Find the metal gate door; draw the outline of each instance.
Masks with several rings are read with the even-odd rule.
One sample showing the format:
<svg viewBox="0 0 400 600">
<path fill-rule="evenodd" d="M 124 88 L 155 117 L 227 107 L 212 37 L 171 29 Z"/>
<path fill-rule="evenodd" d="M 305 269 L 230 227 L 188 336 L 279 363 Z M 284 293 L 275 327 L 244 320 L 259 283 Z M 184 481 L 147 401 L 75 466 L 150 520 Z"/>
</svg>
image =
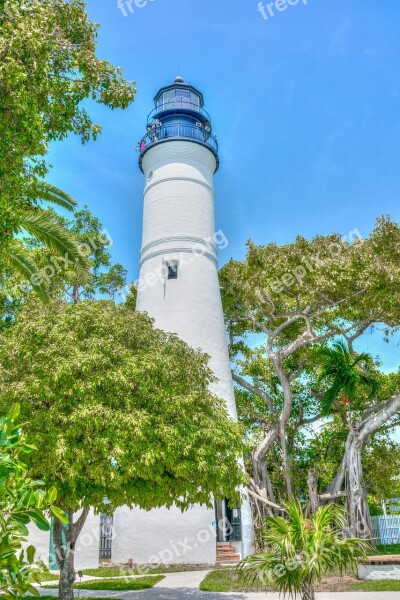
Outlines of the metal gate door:
<svg viewBox="0 0 400 600">
<path fill-rule="evenodd" d="M 114 517 L 102 514 L 100 516 L 100 542 L 99 555 L 100 559 L 111 559 L 112 555 L 113 524 L 113 518 Z"/>
</svg>

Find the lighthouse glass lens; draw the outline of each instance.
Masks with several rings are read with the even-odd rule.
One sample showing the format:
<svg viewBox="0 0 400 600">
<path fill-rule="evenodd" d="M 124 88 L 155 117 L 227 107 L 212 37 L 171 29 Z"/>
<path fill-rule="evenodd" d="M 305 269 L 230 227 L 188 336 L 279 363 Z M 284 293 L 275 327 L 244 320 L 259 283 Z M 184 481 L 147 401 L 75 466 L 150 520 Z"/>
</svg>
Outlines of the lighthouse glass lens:
<svg viewBox="0 0 400 600">
<path fill-rule="evenodd" d="M 163 94 L 164 110 L 167 110 L 175 107 L 175 90 L 170 90 L 168 91 L 167 91 Z"/>
<path fill-rule="evenodd" d="M 191 93 L 191 103 L 193 106 L 193 108 L 197 108 L 198 110 L 200 103 L 200 99 L 198 95 L 192 92 Z"/>
<path fill-rule="evenodd" d="M 176 106 L 179 108 L 185 108 L 190 109 L 191 100 L 190 95 L 190 91 L 186 90 L 182 90 L 178 89 L 179 90 L 176 90 L 177 97 L 176 98 Z"/>
</svg>

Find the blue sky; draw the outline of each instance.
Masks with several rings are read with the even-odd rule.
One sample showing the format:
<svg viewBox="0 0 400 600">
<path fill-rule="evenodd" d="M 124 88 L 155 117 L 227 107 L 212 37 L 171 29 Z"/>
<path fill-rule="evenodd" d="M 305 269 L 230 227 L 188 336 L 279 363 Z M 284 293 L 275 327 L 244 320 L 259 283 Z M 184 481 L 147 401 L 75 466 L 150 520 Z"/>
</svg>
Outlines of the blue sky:
<svg viewBox="0 0 400 600">
<path fill-rule="evenodd" d="M 221 262 L 244 256 L 246 241 L 287 243 L 299 233 L 308 237 L 335 231 L 344 235 L 357 228 L 364 237 L 371 231 L 377 216 L 387 212 L 399 221 L 400 173 L 400 84 L 398 68 L 400 57 L 400 3 L 396 0 L 381 2 L 366 0 L 303 0 L 265 20 L 257 9 L 258 0 L 148 0 L 147 4 L 124 17 L 115 0 L 88 0 L 89 16 L 100 23 L 98 55 L 122 67 L 126 77 L 137 82 L 138 93 L 134 104 L 126 111 L 112 111 L 93 105 L 88 106 L 93 118 L 103 126 L 103 134 L 97 142 L 84 145 L 72 137 L 51 147 L 49 159 L 53 167 L 48 179 L 76 197 L 81 204 L 87 203 L 113 237 L 113 258 L 128 268 L 130 281 L 137 278 L 141 231 L 143 181 L 134 147 L 145 132 L 146 114 L 151 111 L 154 92 L 180 74 L 202 91 L 220 143 L 221 167 L 215 179 L 217 223 L 230 242 L 220 257 Z M 397 343 L 386 347 L 368 335 L 362 347 L 383 357 L 386 369 L 393 369 L 400 363 Z"/>
</svg>

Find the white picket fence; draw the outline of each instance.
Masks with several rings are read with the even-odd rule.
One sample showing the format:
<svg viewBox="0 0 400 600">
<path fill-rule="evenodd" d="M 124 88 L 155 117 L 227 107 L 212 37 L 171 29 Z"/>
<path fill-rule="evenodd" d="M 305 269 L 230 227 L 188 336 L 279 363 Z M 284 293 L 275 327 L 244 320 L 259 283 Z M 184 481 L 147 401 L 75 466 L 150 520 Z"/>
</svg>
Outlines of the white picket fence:
<svg viewBox="0 0 400 600">
<path fill-rule="evenodd" d="M 377 544 L 400 544 L 400 516 L 375 516 L 371 518 L 372 522 L 373 536 Z"/>
</svg>

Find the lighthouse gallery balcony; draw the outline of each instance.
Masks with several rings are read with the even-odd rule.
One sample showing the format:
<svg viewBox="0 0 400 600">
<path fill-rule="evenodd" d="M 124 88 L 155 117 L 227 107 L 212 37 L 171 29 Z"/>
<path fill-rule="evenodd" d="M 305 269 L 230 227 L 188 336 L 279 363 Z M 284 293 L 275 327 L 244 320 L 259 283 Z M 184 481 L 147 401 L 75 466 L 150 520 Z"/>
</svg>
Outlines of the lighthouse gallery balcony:
<svg viewBox="0 0 400 600">
<path fill-rule="evenodd" d="M 200 122 L 194 125 L 183 123 L 175 123 L 161 124 L 151 127 L 139 143 L 139 149 L 140 154 L 139 163 L 141 170 L 143 157 L 148 150 L 158 144 L 176 140 L 180 141 L 185 140 L 200 144 L 208 148 L 214 155 L 218 165 L 219 163 L 217 138 Z"/>
</svg>

